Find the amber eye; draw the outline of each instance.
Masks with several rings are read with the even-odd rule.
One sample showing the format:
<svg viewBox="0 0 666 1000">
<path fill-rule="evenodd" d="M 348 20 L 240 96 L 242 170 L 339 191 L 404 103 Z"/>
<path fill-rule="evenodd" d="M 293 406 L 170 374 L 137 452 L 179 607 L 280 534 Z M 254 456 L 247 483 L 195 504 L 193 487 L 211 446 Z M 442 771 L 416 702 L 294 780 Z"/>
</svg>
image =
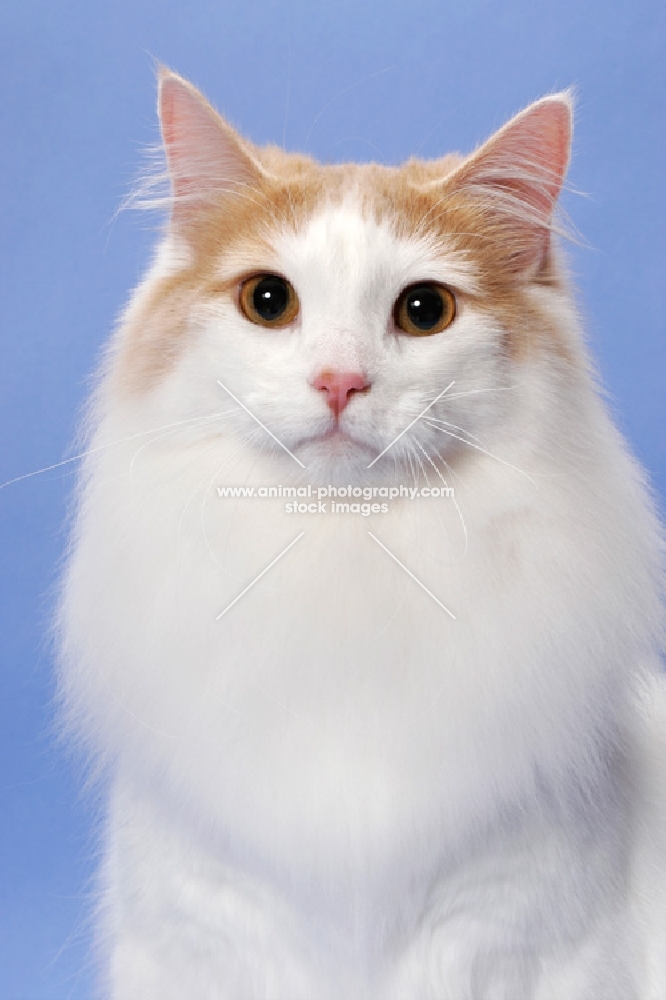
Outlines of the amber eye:
<svg viewBox="0 0 666 1000">
<path fill-rule="evenodd" d="M 245 280 L 240 287 L 239 304 L 245 316 L 254 323 L 268 327 L 284 327 L 293 321 L 299 310 L 298 298 L 293 287 L 286 279 L 274 274 L 259 274 Z"/>
<path fill-rule="evenodd" d="M 451 324 L 456 314 L 456 303 L 453 293 L 445 286 L 430 282 L 410 286 L 403 291 L 396 302 L 394 309 L 394 318 L 396 326 L 408 334 L 415 336 L 427 336 L 441 332 Z"/>
</svg>

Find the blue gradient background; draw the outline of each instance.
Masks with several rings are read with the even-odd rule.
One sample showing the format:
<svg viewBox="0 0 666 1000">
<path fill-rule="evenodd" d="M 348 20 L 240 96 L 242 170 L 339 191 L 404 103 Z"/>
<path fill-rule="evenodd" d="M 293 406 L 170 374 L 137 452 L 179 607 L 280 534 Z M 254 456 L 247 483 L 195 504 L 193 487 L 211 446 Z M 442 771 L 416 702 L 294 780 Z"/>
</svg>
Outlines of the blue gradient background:
<svg viewBox="0 0 666 1000">
<path fill-rule="evenodd" d="M 666 6 L 648 0 L 487 3 L 480 0 L 416 0 L 244 2 L 41 2 L 5 2 L 0 11 L 0 209 L 2 216 L 0 251 L 0 483 L 58 461 L 65 455 L 101 344 L 148 258 L 151 222 L 128 213 L 113 217 L 139 166 L 143 147 L 157 139 L 153 58 L 191 78 L 252 140 L 277 142 L 331 160 L 375 158 L 392 164 L 410 155 L 437 156 L 451 149 L 470 150 L 518 109 L 548 91 L 575 84 L 579 97 L 571 186 L 563 201 L 588 246 L 570 250 L 591 341 L 615 414 L 663 498 L 666 485 L 664 378 L 665 142 Z M 73 466 L 0 489 L 0 1000 L 88 999 L 93 988 L 89 957 L 89 905 L 95 861 L 96 804 L 79 791 L 81 772 L 56 745 L 52 731 L 52 660 L 46 635 Z"/>
</svg>

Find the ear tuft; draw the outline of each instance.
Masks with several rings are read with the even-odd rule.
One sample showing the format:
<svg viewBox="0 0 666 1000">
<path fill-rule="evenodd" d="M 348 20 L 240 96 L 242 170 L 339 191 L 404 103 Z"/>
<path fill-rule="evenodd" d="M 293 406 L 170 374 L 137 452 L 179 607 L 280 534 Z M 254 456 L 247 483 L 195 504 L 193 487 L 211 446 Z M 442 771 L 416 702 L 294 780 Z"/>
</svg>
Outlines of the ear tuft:
<svg viewBox="0 0 666 1000">
<path fill-rule="evenodd" d="M 512 119 L 465 161 L 450 179 L 454 188 L 464 188 L 487 205 L 489 215 L 495 218 L 505 239 L 514 241 L 513 266 L 522 271 L 539 267 L 548 245 L 554 209 L 564 181 L 570 158 L 573 108 L 571 91 L 565 91 L 537 101 Z"/>
<path fill-rule="evenodd" d="M 186 231 L 199 221 L 206 207 L 218 203 L 220 198 L 259 183 L 261 171 L 244 142 L 213 108 L 195 87 L 173 72 L 164 68 L 159 71 L 158 88 L 158 112 L 172 190 L 172 225 Z"/>
</svg>

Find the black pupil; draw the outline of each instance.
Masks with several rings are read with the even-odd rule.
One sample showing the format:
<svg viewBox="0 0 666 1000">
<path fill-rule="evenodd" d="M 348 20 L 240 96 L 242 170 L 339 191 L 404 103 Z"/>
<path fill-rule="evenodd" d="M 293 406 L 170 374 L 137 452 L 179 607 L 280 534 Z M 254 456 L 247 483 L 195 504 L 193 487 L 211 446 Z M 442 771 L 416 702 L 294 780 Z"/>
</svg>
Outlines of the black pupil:
<svg viewBox="0 0 666 1000">
<path fill-rule="evenodd" d="M 444 310 L 444 304 L 438 291 L 428 286 L 420 286 L 411 290 L 408 296 L 406 304 L 406 310 L 410 320 L 418 329 L 429 330 L 436 326 L 442 318 Z"/>
<path fill-rule="evenodd" d="M 289 300 L 289 291 L 286 282 L 277 276 L 268 276 L 261 279 L 256 286 L 253 293 L 253 304 L 256 311 L 263 319 L 270 321 L 278 319 L 286 310 Z"/>
</svg>

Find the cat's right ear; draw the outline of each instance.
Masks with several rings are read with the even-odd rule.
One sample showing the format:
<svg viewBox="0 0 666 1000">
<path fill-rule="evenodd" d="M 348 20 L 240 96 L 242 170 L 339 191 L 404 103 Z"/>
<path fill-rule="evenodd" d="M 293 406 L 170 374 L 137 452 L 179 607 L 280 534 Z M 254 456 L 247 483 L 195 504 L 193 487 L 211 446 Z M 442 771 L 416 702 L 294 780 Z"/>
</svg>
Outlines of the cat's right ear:
<svg viewBox="0 0 666 1000">
<path fill-rule="evenodd" d="M 172 197 L 171 226 L 187 238 L 193 237 L 210 207 L 219 203 L 221 198 L 259 185 L 262 171 L 239 136 L 221 117 L 194 86 L 173 72 L 164 69 L 159 72 L 158 95 L 158 113 L 170 180 Z"/>
</svg>

